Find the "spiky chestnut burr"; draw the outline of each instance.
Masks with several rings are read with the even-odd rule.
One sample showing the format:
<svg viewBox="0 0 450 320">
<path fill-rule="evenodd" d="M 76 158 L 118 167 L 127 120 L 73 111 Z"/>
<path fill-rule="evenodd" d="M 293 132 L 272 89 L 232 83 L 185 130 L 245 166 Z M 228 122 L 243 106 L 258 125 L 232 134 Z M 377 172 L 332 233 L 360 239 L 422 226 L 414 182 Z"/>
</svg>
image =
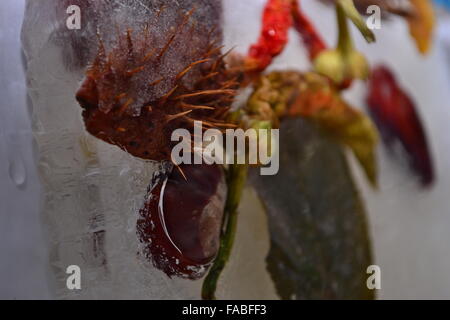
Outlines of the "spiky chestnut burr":
<svg viewBox="0 0 450 320">
<path fill-rule="evenodd" d="M 193 41 L 192 32 L 196 24 L 190 20 L 195 9 L 182 14 L 163 42 L 161 46 L 154 46 L 156 36 L 148 26 L 139 31 L 128 30 L 118 35 L 116 44 L 108 51 L 100 36 L 98 54 L 86 73 L 86 78 L 75 96 L 83 109 L 83 117 L 87 131 L 106 142 L 116 145 L 136 157 L 160 161 L 171 159 L 170 154 L 174 144 L 170 138 L 173 131 L 179 128 L 193 129 L 194 120 L 202 121 L 205 127 L 228 127 L 224 120 L 238 86 L 237 75 L 227 70 L 221 50 L 217 43 L 220 38 L 214 30 L 205 34 L 206 45 L 195 46 L 192 52 L 183 52 L 183 43 Z M 174 55 L 182 55 L 184 61 L 189 57 L 187 65 L 181 65 Z M 167 60 L 175 62 L 169 71 Z M 171 69 L 179 70 L 176 74 Z"/>
</svg>

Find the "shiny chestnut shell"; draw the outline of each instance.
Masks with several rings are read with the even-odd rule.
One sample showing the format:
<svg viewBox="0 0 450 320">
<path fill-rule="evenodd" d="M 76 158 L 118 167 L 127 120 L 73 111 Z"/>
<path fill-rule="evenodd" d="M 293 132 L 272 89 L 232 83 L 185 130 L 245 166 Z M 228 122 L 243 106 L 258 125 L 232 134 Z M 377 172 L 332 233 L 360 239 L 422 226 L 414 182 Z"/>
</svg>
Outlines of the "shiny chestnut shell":
<svg viewBox="0 0 450 320">
<path fill-rule="evenodd" d="M 152 262 L 154 266 L 163 271 L 170 277 L 175 275 L 183 278 L 196 279 L 201 278 L 216 255 L 219 249 L 226 195 L 226 186 L 223 169 L 219 166 L 203 164 L 199 165 L 182 165 L 179 169 L 169 165 L 163 170 L 154 175 L 144 206 L 140 211 L 140 217 L 137 223 L 137 230 L 139 238 L 143 245 L 144 256 Z"/>
</svg>

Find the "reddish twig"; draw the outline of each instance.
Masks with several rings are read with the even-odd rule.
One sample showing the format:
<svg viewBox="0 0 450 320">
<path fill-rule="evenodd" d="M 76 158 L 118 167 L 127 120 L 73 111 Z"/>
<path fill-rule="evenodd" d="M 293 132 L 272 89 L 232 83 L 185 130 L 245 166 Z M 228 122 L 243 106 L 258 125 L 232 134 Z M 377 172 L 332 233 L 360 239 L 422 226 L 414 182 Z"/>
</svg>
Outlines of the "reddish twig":
<svg viewBox="0 0 450 320">
<path fill-rule="evenodd" d="M 299 1 L 295 0 L 292 3 L 292 14 L 295 28 L 301 36 L 303 42 L 308 51 L 310 59 L 313 60 L 318 56 L 318 54 L 327 49 L 327 47 L 324 41 L 317 31 L 316 29 L 307 16 L 303 12 L 300 7 Z"/>
</svg>

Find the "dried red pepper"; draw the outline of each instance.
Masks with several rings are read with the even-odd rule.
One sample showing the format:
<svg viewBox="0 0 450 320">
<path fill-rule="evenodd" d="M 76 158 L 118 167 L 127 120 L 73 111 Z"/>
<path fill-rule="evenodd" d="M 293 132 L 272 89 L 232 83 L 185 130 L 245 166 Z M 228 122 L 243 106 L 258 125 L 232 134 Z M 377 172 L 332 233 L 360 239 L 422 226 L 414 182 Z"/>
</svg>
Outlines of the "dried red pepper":
<svg viewBox="0 0 450 320">
<path fill-rule="evenodd" d="M 413 170 L 420 176 L 422 185 L 428 186 L 434 182 L 434 169 L 426 138 L 425 132 L 413 101 L 398 84 L 392 72 L 386 67 L 382 66 L 377 66 L 372 73 L 369 84 L 369 90 L 367 101 L 370 112 L 379 128 L 385 143 L 390 146 L 396 140 L 400 141 L 407 153 Z"/>
<path fill-rule="evenodd" d="M 311 60 L 315 58 L 319 53 L 327 48 L 322 38 L 315 29 L 313 25 L 307 17 L 301 10 L 297 0 L 269 0 L 266 5 L 263 14 L 261 34 L 257 43 L 251 46 L 249 53 L 250 62 L 249 60 L 250 69 L 258 71 L 263 71 L 272 61 L 277 56 L 283 51 L 288 41 L 288 31 L 293 25 L 300 34 L 309 54 Z"/>
<path fill-rule="evenodd" d="M 252 70 L 262 71 L 272 62 L 273 58 L 277 56 L 282 52 L 288 41 L 288 32 L 293 23 L 291 12 L 292 4 L 292 0 L 268 0 L 268 1 L 264 9 L 261 34 L 257 43 L 251 46 L 249 53 L 250 62 Z"/>
</svg>

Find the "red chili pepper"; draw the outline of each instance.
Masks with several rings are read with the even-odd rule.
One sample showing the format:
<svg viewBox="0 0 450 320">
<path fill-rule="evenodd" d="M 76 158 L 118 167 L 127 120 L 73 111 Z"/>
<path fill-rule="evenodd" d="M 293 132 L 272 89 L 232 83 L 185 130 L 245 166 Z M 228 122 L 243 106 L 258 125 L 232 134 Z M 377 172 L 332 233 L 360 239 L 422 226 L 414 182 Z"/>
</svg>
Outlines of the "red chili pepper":
<svg viewBox="0 0 450 320">
<path fill-rule="evenodd" d="M 261 34 L 257 43 L 251 46 L 249 52 L 250 64 L 251 69 L 258 71 L 263 71 L 272 61 L 277 56 L 283 51 L 288 41 L 288 31 L 293 25 L 300 34 L 312 61 L 321 52 L 327 48 L 325 43 L 305 14 L 303 13 L 297 0 L 268 0 L 264 10 Z"/>
<path fill-rule="evenodd" d="M 391 145 L 395 140 L 399 140 L 408 154 L 412 168 L 418 173 L 424 186 L 432 184 L 434 180 L 434 171 L 425 133 L 413 101 L 403 90 L 397 83 L 395 77 L 387 67 L 379 66 L 373 70 L 369 85 L 369 92 L 367 100 L 370 111 L 379 128 L 384 140 L 387 145 Z"/>
<path fill-rule="evenodd" d="M 309 53 L 310 60 L 314 60 L 322 51 L 326 50 L 327 46 L 322 38 L 316 30 L 314 26 L 309 19 L 304 13 L 301 9 L 298 1 L 293 1 L 292 6 L 292 13 L 294 20 L 294 26 L 301 36 L 303 42 Z"/>
<path fill-rule="evenodd" d="M 292 4 L 292 0 L 268 0 L 264 10 L 262 28 L 258 42 L 256 44 L 252 45 L 249 51 L 249 57 L 254 60 L 256 64 L 255 69 L 262 72 L 272 61 L 274 57 L 278 56 L 284 48 L 288 40 L 288 30 L 292 25 L 293 21 L 291 13 Z"/>
</svg>

